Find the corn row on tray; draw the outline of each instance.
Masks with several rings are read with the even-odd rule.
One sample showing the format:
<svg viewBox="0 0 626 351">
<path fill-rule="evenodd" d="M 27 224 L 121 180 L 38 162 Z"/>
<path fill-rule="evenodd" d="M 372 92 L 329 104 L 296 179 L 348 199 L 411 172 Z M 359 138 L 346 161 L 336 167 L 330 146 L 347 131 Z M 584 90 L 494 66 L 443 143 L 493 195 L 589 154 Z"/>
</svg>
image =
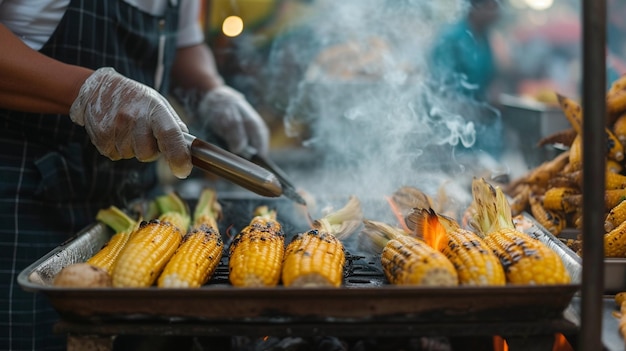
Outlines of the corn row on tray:
<svg viewBox="0 0 626 351">
<path fill-rule="evenodd" d="M 228 283 L 227 250 L 211 280 L 199 289 L 149 288 L 68 288 L 52 286 L 52 279 L 65 265 L 84 261 L 100 249 L 113 233 L 103 223 L 94 223 L 22 271 L 17 280 L 23 289 L 45 295 L 64 319 L 89 322 L 142 320 L 175 322 L 198 321 L 262 322 L 280 323 L 309 322 L 410 321 L 414 322 L 529 321 L 561 318 L 580 286 L 581 267 L 579 258 L 561 242 L 530 218 L 525 232 L 540 239 L 560 254 L 572 278 L 572 284 L 547 286 L 455 287 L 448 288 L 393 286 L 387 283 L 380 267 L 380 256 L 348 251 L 347 267 L 342 288 L 235 288 Z M 261 204 L 279 208 L 279 218 L 287 236 L 309 229 L 306 221 L 294 222 L 294 218 L 303 218 L 288 212 L 295 209 L 287 200 L 277 199 L 229 197 L 222 195 L 219 200 L 224 210 L 223 233 L 239 229 L 249 221 L 251 209 Z"/>
</svg>

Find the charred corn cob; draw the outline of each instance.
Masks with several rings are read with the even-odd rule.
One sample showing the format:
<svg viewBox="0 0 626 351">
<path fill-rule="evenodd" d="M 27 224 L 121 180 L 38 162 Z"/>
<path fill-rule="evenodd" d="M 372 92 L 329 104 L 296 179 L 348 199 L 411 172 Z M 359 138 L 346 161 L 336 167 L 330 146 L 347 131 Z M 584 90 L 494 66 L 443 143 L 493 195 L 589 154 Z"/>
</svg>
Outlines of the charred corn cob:
<svg viewBox="0 0 626 351">
<path fill-rule="evenodd" d="M 626 257 L 626 222 L 622 222 L 622 223 L 612 230 L 604 235 L 604 253 L 605 257 L 609 257 L 620 258 Z"/>
<path fill-rule="evenodd" d="M 271 210 L 266 206 L 260 206 L 254 210 L 254 216 L 250 223 L 239 232 L 235 237 L 229 248 L 229 279 L 232 285 L 239 287 L 270 287 L 275 286 L 279 283 L 284 252 L 284 235 L 281 224 L 277 220 L 277 214 L 275 210 Z"/>
<path fill-rule="evenodd" d="M 570 128 L 556 132 L 540 139 L 536 146 L 541 147 L 548 145 L 558 145 L 558 144 L 570 147 L 574 139 L 578 134 L 573 128 Z"/>
<path fill-rule="evenodd" d="M 158 279 L 158 287 L 187 287 L 196 288 L 201 286 L 209 280 L 219 263 L 223 253 L 223 241 L 216 221 L 221 217 L 221 207 L 217 200 L 216 192 L 211 189 L 203 189 L 194 213 L 194 222 L 191 231 L 184 236 L 180 245 L 165 267 Z"/>
<path fill-rule="evenodd" d="M 579 136 L 582 135 L 582 126 L 583 114 L 582 107 L 576 102 L 566 97 L 557 94 L 558 101 L 566 117 Z M 624 151 L 623 146 L 613 132 L 609 129 L 605 128 L 607 147 L 607 156 L 618 161 L 622 161 L 624 158 Z M 624 107 L 626 107 L 626 94 L 624 94 Z M 611 111 L 615 113 L 619 111 Z"/>
<path fill-rule="evenodd" d="M 282 274 L 282 281 L 285 286 L 305 287 L 312 286 L 326 286 L 337 287 L 341 285 L 343 278 L 343 270 L 346 258 L 343 245 L 333 234 L 315 229 L 312 229 L 304 233 L 297 234 L 286 248 Z"/>
<path fill-rule="evenodd" d="M 626 292 L 620 292 L 615 295 L 614 299 L 617 307 L 619 311 L 614 311 L 613 313 L 614 317 L 618 318 L 618 329 L 620 334 L 622 338 L 626 338 Z"/>
<path fill-rule="evenodd" d="M 543 227 L 557 237 L 561 233 L 566 226 L 567 222 L 566 218 L 563 212 L 552 210 L 546 209 L 541 201 L 535 196 L 531 196 L 529 200 L 531 213 L 538 223 L 542 225 Z"/>
<path fill-rule="evenodd" d="M 114 206 L 101 210 L 96 214 L 96 219 L 106 224 L 116 232 L 103 247 L 93 256 L 86 262 L 100 268 L 106 271 L 110 274 L 119 254 L 129 239 L 133 231 L 137 229 L 139 223 L 131 218 L 121 210 Z"/>
<path fill-rule="evenodd" d="M 623 145 L 626 144 L 626 114 L 621 114 L 615 121 L 612 127 L 614 134 Z"/>
<path fill-rule="evenodd" d="M 579 133 L 574 139 L 570 147 L 569 154 L 569 171 L 574 171 L 582 169 L 582 162 L 583 158 L 582 157 L 583 152 L 582 149 L 582 138 Z"/>
<path fill-rule="evenodd" d="M 614 189 L 625 189 L 626 187 L 626 176 L 620 174 L 612 173 L 606 173 L 606 178 L 605 189 L 609 190 Z"/>
<path fill-rule="evenodd" d="M 468 230 L 462 229 L 456 221 L 436 213 L 431 209 L 416 209 L 407 217 L 407 222 L 414 226 L 414 233 L 425 241 L 428 245 L 441 252 L 452 262 L 458 274 L 460 285 L 505 285 L 506 281 L 503 268 L 498 258 L 478 235 Z"/>
<path fill-rule="evenodd" d="M 560 154 L 552 160 L 547 161 L 543 163 L 539 166 L 534 169 L 526 178 L 519 180 L 522 182 L 528 183 L 529 185 L 534 186 L 544 187 L 555 175 L 562 171 L 564 167 L 568 164 L 569 158 L 569 150 Z"/>
<path fill-rule="evenodd" d="M 616 90 L 611 90 L 607 93 L 606 100 L 606 104 L 607 112 L 611 114 L 619 114 L 626 111 L 626 90 L 620 89 L 619 90 L 615 89 Z"/>
<path fill-rule="evenodd" d="M 624 147 L 622 143 L 613 132 L 609 128 L 605 128 L 607 147 L 607 158 L 618 161 L 624 161 Z"/>
<path fill-rule="evenodd" d="M 626 75 L 622 75 L 616 79 L 611 85 L 607 94 L 614 93 L 620 90 L 622 90 L 626 89 Z"/>
<path fill-rule="evenodd" d="M 605 179 L 605 190 L 622 189 L 626 189 L 626 176 L 624 175 L 610 172 L 606 172 Z M 576 171 L 563 175 L 579 186 L 582 186 L 582 171 Z"/>
<path fill-rule="evenodd" d="M 604 198 L 604 202 L 605 210 L 609 211 L 609 210 L 613 208 L 626 199 L 626 189 L 610 189 L 605 191 Z M 564 197 L 564 201 L 573 206 L 575 211 L 581 208 L 583 204 L 583 199 L 582 194 L 572 194 Z"/>
<path fill-rule="evenodd" d="M 364 220 L 365 228 L 363 232 L 382 252 L 381 257 L 381 264 L 385 275 L 390 284 L 401 285 L 444 286 L 458 286 L 458 274 L 453 264 L 445 255 L 431 247 L 420 239 L 409 236 L 400 229 L 381 222 Z"/>
<path fill-rule="evenodd" d="M 609 172 L 616 173 L 618 174 L 622 172 L 623 168 L 623 167 L 621 163 L 611 159 L 607 159 L 606 162 L 606 170 L 607 174 Z"/>
<path fill-rule="evenodd" d="M 582 124 L 583 112 L 582 108 L 579 103 L 569 98 L 559 94 L 557 94 L 557 99 L 560 106 L 565 116 L 578 135 L 582 135 Z"/>
<path fill-rule="evenodd" d="M 622 202 L 626 199 L 626 189 L 613 189 L 611 190 L 607 190 L 606 189 L 604 199 L 605 197 L 605 207 L 608 211 L 609 210 L 613 208 Z"/>
<path fill-rule="evenodd" d="M 606 233 L 611 231 L 623 222 L 626 221 L 626 201 L 623 201 L 610 209 L 605 219 L 604 228 Z"/>
<path fill-rule="evenodd" d="M 554 284 L 564 284 L 570 282 L 570 277 L 559 255 L 540 241 L 516 230 L 513 223 L 509 206 L 506 197 L 499 187 L 493 187 L 483 179 L 473 179 L 472 187 L 473 202 L 471 206 L 476 208 L 476 214 L 477 232 L 484 237 L 485 242 L 496 254 L 500 259 L 505 271 L 507 282 L 514 284 L 531 284 L 535 285 Z"/>
<path fill-rule="evenodd" d="M 531 190 L 530 186 L 526 184 L 521 184 L 520 189 L 511 200 L 510 206 L 511 206 L 512 215 L 517 215 L 521 213 L 528 207 Z"/>
<path fill-rule="evenodd" d="M 557 187 L 548 189 L 543 196 L 543 205 L 547 210 L 560 211 L 567 213 L 572 212 L 576 210 L 578 206 L 571 201 L 572 195 L 579 195 L 580 193 L 577 189 L 565 187 Z"/>
<path fill-rule="evenodd" d="M 189 226 L 189 218 L 187 206 L 174 192 L 167 195 L 158 197 L 157 202 L 162 213 L 157 219 L 141 223 L 139 227 L 132 235 L 120 254 L 113 270 L 112 276 L 114 287 L 147 287 L 153 285 L 163 269 L 178 247 Z"/>
<path fill-rule="evenodd" d="M 295 236 L 286 248 L 282 274 L 282 281 L 285 286 L 303 287 L 308 286 L 321 286 L 338 287 L 342 284 L 344 264 L 346 260 L 344 247 L 341 240 L 352 234 L 362 221 L 362 215 L 360 203 L 356 197 L 351 196 L 344 207 L 313 222 L 313 229 Z"/>
</svg>

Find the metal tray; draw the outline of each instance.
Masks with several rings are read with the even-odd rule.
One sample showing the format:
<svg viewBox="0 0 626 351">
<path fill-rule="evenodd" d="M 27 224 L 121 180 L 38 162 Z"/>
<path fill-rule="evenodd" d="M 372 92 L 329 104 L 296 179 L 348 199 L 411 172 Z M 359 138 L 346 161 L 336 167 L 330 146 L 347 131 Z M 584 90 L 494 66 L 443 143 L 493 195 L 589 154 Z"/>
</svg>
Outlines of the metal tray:
<svg viewBox="0 0 626 351">
<path fill-rule="evenodd" d="M 502 107 L 502 119 L 507 141 L 506 148 L 512 151 L 520 151 L 529 169 L 533 168 L 548 160 L 552 159 L 562 151 L 551 146 L 538 147 L 537 143 L 543 138 L 557 132 L 569 129 L 571 126 L 567 120 L 560 107 L 543 104 L 543 103 L 512 95 L 503 94 L 499 96 Z"/>
<path fill-rule="evenodd" d="M 217 321 L 286 323 L 315 321 L 324 323 L 382 321 L 442 322 L 503 321 L 509 322 L 559 319 L 580 287 L 580 264 L 571 257 L 559 240 L 534 225 L 528 231 L 560 253 L 573 279 L 573 284 L 546 286 L 463 287 L 445 288 L 417 287 L 402 287 L 389 285 L 384 278 L 376 256 L 355 254 L 349 246 L 349 263 L 343 286 L 339 288 L 288 288 L 284 287 L 244 289 L 230 286 L 227 280 L 227 257 L 223 260 L 215 275 L 208 284 L 198 289 L 124 288 L 73 289 L 52 286 L 51 281 L 61 268 L 72 263 L 84 261 L 99 249 L 113 234 L 103 224 L 94 223 L 22 271 L 18 277 L 18 282 L 23 289 L 45 295 L 63 318 L 82 322 L 123 321 L 165 321 L 169 323 L 181 321 Z M 286 205 L 283 199 L 241 198 L 226 198 L 222 196 L 220 200 L 224 209 L 223 234 L 242 228 L 251 217 L 240 215 L 260 204 L 279 207 L 278 214 L 287 234 L 307 229 L 306 221 L 292 220 L 298 217 L 292 205 Z"/>
<path fill-rule="evenodd" d="M 604 293 L 607 295 L 613 295 L 619 292 L 626 291 L 626 258 L 604 258 Z M 566 229 L 558 236 L 567 239 L 573 239 L 578 237 L 581 231 L 577 229 Z M 576 255 L 575 259 L 582 265 L 582 259 L 580 256 Z M 571 249 L 567 248 L 571 253 L 575 255 Z"/>
</svg>

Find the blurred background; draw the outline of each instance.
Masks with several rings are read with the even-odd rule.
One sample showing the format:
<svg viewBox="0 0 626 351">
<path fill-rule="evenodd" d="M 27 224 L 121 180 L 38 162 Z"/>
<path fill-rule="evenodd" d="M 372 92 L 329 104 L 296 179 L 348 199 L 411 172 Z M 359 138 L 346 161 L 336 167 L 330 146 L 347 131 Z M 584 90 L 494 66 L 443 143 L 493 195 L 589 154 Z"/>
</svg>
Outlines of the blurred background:
<svg viewBox="0 0 626 351">
<path fill-rule="evenodd" d="M 570 127 L 556 105 L 556 92 L 578 100 L 581 92 L 581 3 L 575 0 L 237 0 L 203 0 L 200 19 L 220 70 L 228 84 L 243 92 L 272 128 L 272 156 L 293 175 L 312 166 L 325 170 L 342 191 L 349 192 L 353 183 L 365 188 L 371 182 L 384 191 L 415 182 L 415 174 L 441 174 L 458 179 L 459 173 L 472 177 L 487 172 L 515 177 L 562 151 L 536 146 L 540 138 Z M 452 56 L 468 58 L 465 63 L 454 63 L 432 56 L 437 43 L 446 43 L 446 33 L 468 19 L 471 8 L 480 8 L 484 13 L 472 15 L 489 23 L 484 33 L 491 57 L 467 51 L 455 52 Z M 608 85 L 626 71 L 626 6 L 623 1 L 609 0 L 607 22 L 607 78 Z M 477 77 L 490 77 L 483 87 L 476 87 L 469 72 L 460 74 L 453 79 L 438 79 L 436 66 L 461 65 L 468 62 L 478 64 Z M 382 181 L 390 170 L 395 170 L 394 181 Z M 479 42 L 480 36 L 472 33 L 471 40 Z M 316 177 L 316 183 L 330 183 Z M 474 92 L 485 91 L 479 99 Z"/>
</svg>

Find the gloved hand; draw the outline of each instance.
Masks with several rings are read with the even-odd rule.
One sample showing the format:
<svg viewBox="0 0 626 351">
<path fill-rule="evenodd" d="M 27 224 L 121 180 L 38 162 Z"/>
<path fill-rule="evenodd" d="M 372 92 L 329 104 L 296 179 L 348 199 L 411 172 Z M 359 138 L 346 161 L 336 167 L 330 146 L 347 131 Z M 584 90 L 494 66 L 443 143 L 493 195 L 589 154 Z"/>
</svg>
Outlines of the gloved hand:
<svg viewBox="0 0 626 351">
<path fill-rule="evenodd" d="M 125 77 L 109 67 L 96 70 L 83 84 L 76 99 L 70 108 L 70 117 L 74 123 L 84 126 L 92 142 L 101 154 L 113 160 L 126 159 L 134 157 L 143 162 L 153 161 L 163 154 L 173 174 L 179 178 L 185 178 L 190 174 L 192 167 L 190 151 L 184 141 L 183 131 L 188 132 L 187 127 L 164 97 L 155 90 L 138 82 Z"/>
<path fill-rule="evenodd" d="M 223 139 L 226 143 L 228 149 L 232 152 L 237 154 L 241 153 L 249 147 L 254 147 L 258 153 L 265 155 L 268 153 L 269 145 L 269 130 L 265 122 L 255 110 L 247 101 L 243 95 L 230 87 L 226 86 L 220 86 L 210 91 L 204 95 L 198 106 L 197 114 L 206 120 L 205 125 L 217 136 Z"/>
</svg>

